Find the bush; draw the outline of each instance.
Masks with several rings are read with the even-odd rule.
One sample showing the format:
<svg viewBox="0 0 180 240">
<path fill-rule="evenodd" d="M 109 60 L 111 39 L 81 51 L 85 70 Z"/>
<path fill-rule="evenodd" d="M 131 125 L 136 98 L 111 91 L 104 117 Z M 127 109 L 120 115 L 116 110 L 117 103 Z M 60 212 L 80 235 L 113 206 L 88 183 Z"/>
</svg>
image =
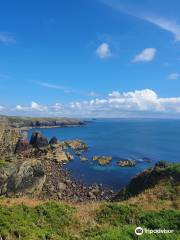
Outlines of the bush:
<svg viewBox="0 0 180 240">
<path fill-rule="evenodd" d="M 136 223 L 138 215 L 139 215 L 140 211 L 140 209 L 136 206 L 130 205 L 126 205 L 114 203 L 115 204 L 111 204 L 105 205 L 98 213 L 97 211 L 97 216 L 96 218 L 98 223 L 107 223 L 111 225 L 116 226 L 127 224 L 131 224 Z"/>
<path fill-rule="evenodd" d="M 171 229 L 177 231 L 180 229 L 180 211 L 176 210 L 162 210 L 164 211 L 156 212 L 152 212 L 154 211 L 149 212 L 145 212 L 140 215 L 139 220 L 139 224 L 144 226 L 150 229 L 160 229 L 158 228 L 165 229 Z"/>
<path fill-rule="evenodd" d="M 56 239 L 60 240 L 69 238 L 63 238 L 65 235 L 64 228 L 70 224 L 71 218 L 72 209 L 62 204 L 58 204 L 50 202 L 36 207 L 32 208 L 22 205 L 15 205 L 10 207 L 6 207 L 0 206 L 0 236 L 5 238 L 6 237 L 9 239 L 19 239 L 21 238 L 25 240 L 34 239 Z"/>
</svg>

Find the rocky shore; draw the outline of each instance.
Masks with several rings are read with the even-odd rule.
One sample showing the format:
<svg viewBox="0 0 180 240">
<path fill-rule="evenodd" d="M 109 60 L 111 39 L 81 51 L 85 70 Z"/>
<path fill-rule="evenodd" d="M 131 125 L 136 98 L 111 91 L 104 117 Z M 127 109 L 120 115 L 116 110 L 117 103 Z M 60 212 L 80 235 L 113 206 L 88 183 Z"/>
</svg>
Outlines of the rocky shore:
<svg viewBox="0 0 180 240">
<path fill-rule="evenodd" d="M 49 141 L 39 132 L 33 132 L 29 142 L 20 131 L 11 127 L 4 127 L 0 126 L 0 153 L 3 160 L 0 166 L 0 196 L 13 197 L 17 197 L 28 196 L 43 199 L 48 199 L 85 202 L 85 201 L 110 200 L 113 194 L 112 190 L 104 189 L 99 185 L 87 186 L 73 179 L 70 173 L 64 168 L 64 164 L 68 161 L 74 160 L 69 151 L 71 148 L 75 153 L 79 152 L 82 153 L 87 150 L 87 146 L 84 142 L 79 140 L 59 141 L 54 137 Z M 81 154 L 81 160 L 85 160 Z"/>
</svg>

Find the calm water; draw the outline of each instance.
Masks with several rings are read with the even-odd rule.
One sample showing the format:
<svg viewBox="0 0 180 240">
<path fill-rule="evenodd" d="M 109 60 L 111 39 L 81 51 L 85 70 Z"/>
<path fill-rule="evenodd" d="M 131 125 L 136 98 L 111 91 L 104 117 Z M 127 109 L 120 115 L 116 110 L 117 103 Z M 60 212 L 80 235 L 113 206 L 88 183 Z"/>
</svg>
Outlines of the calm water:
<svg viewBox="0 0 180 240">
<path fill-rule="evenodd" d="M 61 128 L 39 129 L 49 140 L 52 136 L 56 136 L 59 140 L 76 139 L 82 139 L 88 144 L 89 148 L 88 152 L 84 155 L 88 157 L 89 161 L 82 162 L 76 158 L 74 161 L 68 163 L 65 167 L 72 172 L 73 176 L 79 180 L 87 184 L 97 183 L 101 183 L 105 186 L 110 187 L 114 189 L 118 189 L 127 184 L 133 176 L 144 169 L 153 165 L 157 161 L 162 159 L 171 162 L 180 162 L 180 120 L 124 120 L 98 120 L 91 123 L 84 127 Z M 96 162 L 90 159 L 95 155 L 109 155 L 113 157 L 112 163 L 104 167 L 98 166 Z M 116 165 L 117 160 L 122 158 L 133 159 L 140 161 L 134 168 L 121 168 Z M 143 158 L 147 158 L 151 159 L 152 163 L 147 163 L 143 161 Z M 34 130 L 34 129 L 29 131 L 29 137 Z"/>
</svg>

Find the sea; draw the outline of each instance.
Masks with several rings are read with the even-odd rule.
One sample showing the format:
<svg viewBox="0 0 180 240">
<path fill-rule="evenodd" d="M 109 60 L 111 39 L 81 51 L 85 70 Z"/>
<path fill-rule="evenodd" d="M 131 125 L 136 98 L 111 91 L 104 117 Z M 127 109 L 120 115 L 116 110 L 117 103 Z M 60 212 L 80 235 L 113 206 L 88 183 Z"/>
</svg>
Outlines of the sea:
<svg viewBox="0 0 180 240">
<path fill-rule="evenodd" d="M 127 185 L 132 178 L 137 174 L 141 172 L 145 169 L 153 166 L 157 161 L 164 160 L 168 162 L 180 162 L 180 120 L 150 119 L 95 119 L 88 122 L 87 125 L 78 127 L 50 128 L 30 129 L 27 136 L 30 138 L 32 132 L 38 130 L 49 139 L 54 136 L 61 140 L 79 139 L 85 141 L 88 146 L 88 151 L 83 154 L 88 158 L 88 161 L 81 161 L 76 155 L 74 160 L 67 163 L 64 167 L 69 171 L 76 180 L 87 185 L 96 184 L 101 184 L 106 188 L 110 188 L 116 191 Z M 112 156 L 113 160 L 108 166 L 99 166 L 97 162 L 91 159 L 96 155 L 101 155 Z M 117 161 L 122 159 L 129 159 L 136 160 L 137 164 L 133 167 L 120 167 L 117 165 Z"/>
</svg>

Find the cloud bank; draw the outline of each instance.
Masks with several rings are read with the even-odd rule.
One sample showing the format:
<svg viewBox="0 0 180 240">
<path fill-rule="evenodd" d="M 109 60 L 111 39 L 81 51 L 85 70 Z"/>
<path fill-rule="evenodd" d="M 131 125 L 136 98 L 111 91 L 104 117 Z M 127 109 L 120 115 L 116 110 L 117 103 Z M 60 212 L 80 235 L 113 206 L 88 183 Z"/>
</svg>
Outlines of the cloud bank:
<svg viewBox="0 0 180 240">
<path fill-rule="evenodd" d="M 114 91 L 110 93 L 104 98 L 94 98 L 90 101 L 72 102 L 65 104 L 60 103 L 56 103 L 53 105 L 44 106 L 34 101 L 28 106 L 18 105 L 10 108 L 3 106 L 0 107 L 1 114 L 6 113 L 10 114 L 25 115 L 57 116 L 78 117 L 155 117 L 180 117 L 180 97 L 164 98 L 158 96 L 157 93 L 150 89 L 144 89 L 142 90 L 138 90 L 126 92 L 122 93 L 118 91 Z"/>
</svg>

